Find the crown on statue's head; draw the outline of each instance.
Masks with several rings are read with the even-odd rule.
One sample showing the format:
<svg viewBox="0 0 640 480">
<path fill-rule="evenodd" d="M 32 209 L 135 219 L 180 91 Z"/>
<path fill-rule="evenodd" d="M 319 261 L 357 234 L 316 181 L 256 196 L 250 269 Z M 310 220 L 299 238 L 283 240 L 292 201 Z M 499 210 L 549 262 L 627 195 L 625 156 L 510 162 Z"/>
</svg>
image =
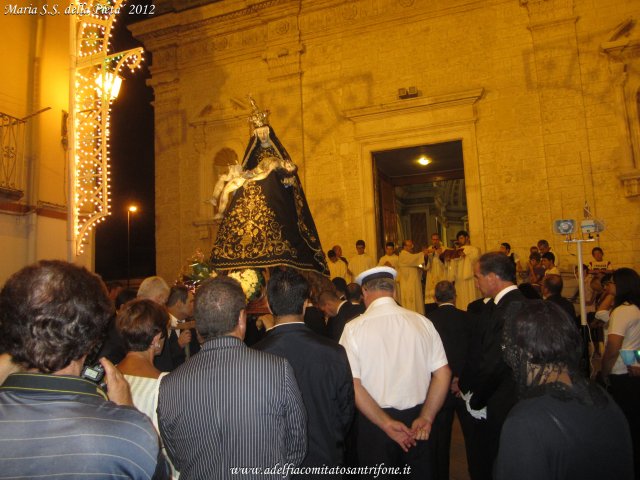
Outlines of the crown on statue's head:
<svg viewBox="0 0 640 480">
<path fill-rule="evenodd" d="M 254 100 L 250 94 L 248 97 L 251 104 L 252 109 L 252 113 L 248 120 L 252 124 L 254 128 L 257 128 L 268 125 L 268 117 L 270 113 L 268 110 L 261 111 Z"/>
</svg>

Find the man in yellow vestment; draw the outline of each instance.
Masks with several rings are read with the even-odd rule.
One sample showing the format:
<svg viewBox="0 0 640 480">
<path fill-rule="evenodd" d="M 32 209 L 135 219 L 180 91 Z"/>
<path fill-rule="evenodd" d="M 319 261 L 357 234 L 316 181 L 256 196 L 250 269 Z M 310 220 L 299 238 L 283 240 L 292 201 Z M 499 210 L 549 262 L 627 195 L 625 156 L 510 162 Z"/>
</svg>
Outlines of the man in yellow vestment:
<svg viewBox="0 0 640 480">
<path fill-rule="evenodd" d="M 400 303 L 403 307 L 418 313 L 424 316 L 424 309 L 423 292 L 421 280 L 424 261 L 424 252 L 413 253 L 414 245 L 413 240 L 405 240 L 403 243 L 403 248 L 400 252 L 398 262 L 398 273 L 397 280 L 400 285 Z"/>
<path fill-rule="evenodd" d="M 470 245 L 470 241 L 469 234 L 465 231 L 460 231 L 456 236 L 459 253 L 457 257 L 451 260 L 454 266 L 455 277 L 456 301 L 456 308 L 466 311 L 468 304 L 480 297 L 480 293 L 475 284 L 473 265 L 480 255 L 480 251 L 477 247 Z"/>
</svg>

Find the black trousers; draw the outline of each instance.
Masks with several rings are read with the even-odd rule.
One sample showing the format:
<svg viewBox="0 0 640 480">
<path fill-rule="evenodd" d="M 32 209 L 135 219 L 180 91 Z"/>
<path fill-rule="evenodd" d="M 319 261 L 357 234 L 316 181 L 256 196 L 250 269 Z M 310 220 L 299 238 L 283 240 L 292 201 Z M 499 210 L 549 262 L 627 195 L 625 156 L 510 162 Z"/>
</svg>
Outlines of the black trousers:
<svg viewBox="0 0 640 480">
<path fill-rule="evenodd" d="M 428 441 L 418 441 L 416 446 L 411 448 L 406 454 L 397 443 L 387 436 L 385 432 L 371 422 L 363 415 L 359 414 L 357 420 L 357 428 L 358 436 L 357 445 L 358 457 L 360 466 L 376 467 L 382 464 L 386 467 L 399 467 L 401 473 L 410 470 L 410 474 L 403 475 L 399 478 L 389 474 L 381 474 L 375 478 L 382 479 L 394 478 L 432 480 L 432 468 Z M 391 417 L 410 427 L 413 421 L 419 415 L 422 405 L 418 405 L 410 409 L 400 410 L 388 408 L 383 410 Z M 374 478 L 374 474 L 369 475 L 361 475 L 361 478 Z"/>
<path fill-rule="evenodd" d="M 431 454 L 434 480 L 448 480 L 450 469 L 450 452 L 453 422 L 455 413 L 457 415 L 460 422 L 465 440 L 465 446 L 467 457 L 467 462 L 470 463 L 469 456 L 474 454 L 469 449 L 470 439 L 474 426 L 475 419 L 469 415 L 466 409 L 464 400 L 456 397 L 449 392 L 444 404 L 434 420 L 429 438 L 429 442 Z"/>
<path fill-rule="evenodd" d="M 634 460 L 635 476 L 636 480 L 640 479 L 640 377 L 632 377 L 627 374 L 617 375 L 612 373 L 609 377 L 611 385 L 610 393 L 624 414 L 628 421 L 632 439 Z"/>
<path fill-rule="evenodd" d="M 472 480 L 492 480 L 494 462 L 498 452 L 500 436 L 503 424 L 510 410 L 516 402 L 517 395 L 513 379 L 509 379 L 502 382 L 496 391 L 489 399 L 487 403 L 487 420 L 475 420 L 470 415 L 472 428 L 467 448 L 470 474 Z"/>
<path fill-rule="evenodd" d="M 459 416 L 465 440 L 465 446 L 467 457 L 469 475 L 472 480 L 492 480 L 493 464 L 497 450 L 494 446 L 495 440 L 495 434 L 493 426 L 488 424 L 487 420 L 479 420 L 472 417 L 464 406 L 464 411 L 459 410 Z"/>
</svg>

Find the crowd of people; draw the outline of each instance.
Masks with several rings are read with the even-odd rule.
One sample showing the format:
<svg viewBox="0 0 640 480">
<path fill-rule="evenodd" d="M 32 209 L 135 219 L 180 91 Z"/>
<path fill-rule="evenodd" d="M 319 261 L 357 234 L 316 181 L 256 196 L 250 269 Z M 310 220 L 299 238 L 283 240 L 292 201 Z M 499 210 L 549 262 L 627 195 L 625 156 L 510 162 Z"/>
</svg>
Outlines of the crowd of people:
<svg viewBox="0 0 640 480">
<path fill-rule="evenodd" d="M 365 253 L 365 243 L 358 240 L 356 260 L 343 258 L 339 245 L 329 251 L 329 267 L 335 278 L 282 266 L 269 269 L 265 295 L 271 315 L 259 319 L 266 331 L 249 343 L 247 332 L 257 321 L 248 311 L 246 294 L 237 280 L 223 274 L 200 283 L 195 293 L 180 285 L 169 287 L 161 277 L 145 278 L 137 292 L 108 290 L 100 278 L 83 268 L 61 261 L 43 261 L 14 273 L 0 291 L 0 477 L 31 478 L 39 476 L 208 479 L 213 478 L 449 478 L 451 433 L 455 415 L 461 423 L 471 479 L 638 479 L 640 368 L 621 354 L 640 351 L 640 276 L 630 268 L 612 269 L 598 251 L 588 268 L 589 285 L 599 283 L 603 293 L 589 320 L 603 324 L 606 339 L 597 383 L 590 380 L 583 367 L 584 342 L 572 303 L 562 297 L 562 281 L 553 252 L 542 243 L 524 268 L 505 242 L 499 251 L 482 254 L 461 231 L 455 248 L 445 248 L 437 235 L 418 253 L 409 239 L 397 255 L 391 243 L 377 263 Z"/>
</svg>

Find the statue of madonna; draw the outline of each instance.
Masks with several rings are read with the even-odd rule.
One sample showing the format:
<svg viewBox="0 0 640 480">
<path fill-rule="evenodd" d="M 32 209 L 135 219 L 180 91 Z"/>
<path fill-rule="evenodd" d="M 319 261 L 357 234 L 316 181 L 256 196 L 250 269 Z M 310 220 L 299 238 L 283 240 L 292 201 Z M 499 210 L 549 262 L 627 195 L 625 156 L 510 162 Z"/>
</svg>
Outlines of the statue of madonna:
<svg viewBox="0 0 640 480">
<path fill-rule="evenodd" d="M 328 269 L 316 228 L 297 174 L 297 168 L 268 123 L 268 111 L 261 111 L 251 98 L 253 113 L 250 118 L 254 130 L 244 156 L 241 168 L 232 166 L 228 175 L 224 176 L 216 186 L 212 203 L 218 206 L 218 217 L 221 221 L 211 255 L 211 265 L 218 270 L 232 270 L 248 268 L 262 268 L 284 265 L 302 270 L 315 271 L 328 275 Z"/>
</svg>

